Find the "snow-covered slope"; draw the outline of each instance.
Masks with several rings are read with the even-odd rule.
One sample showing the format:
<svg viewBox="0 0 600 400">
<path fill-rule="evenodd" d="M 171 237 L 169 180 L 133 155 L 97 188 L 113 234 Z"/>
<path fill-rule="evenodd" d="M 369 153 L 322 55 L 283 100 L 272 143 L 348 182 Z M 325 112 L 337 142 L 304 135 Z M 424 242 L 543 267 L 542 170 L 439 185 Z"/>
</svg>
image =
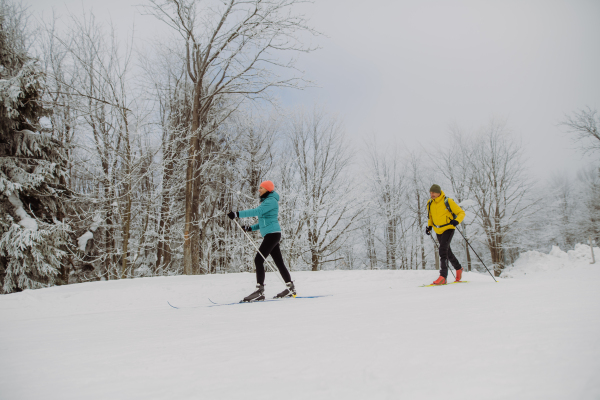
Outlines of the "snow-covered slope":
<svg viewBox="0 0 600 400">
<path fill-rule="evenodd" d="M 208 297 L 217 302 L 235 302 L 254 289 L 253 274 L 150 278 L 80 284 L 0 296 L 0 399 L 11 399 L 451 399 L 600 399 L 600 319 L 597 314 L 600 304 L 600 263 L 589 265 L 589 260 L 549 271 L 513 274 L 514 279 L 503 279 L 496 284 L 488 274 L 465 273 L 468 283 L 426 288 L 417 287 L 434 279 L 436 271 L 342 271 L 293 273 L 300 295 L 333 295 L 315 299 L 287 299 L 283 301 L 211 307 Z M 267 290 L 272 296 L 283 286 L 274 274 L 267 274 Z M 172 309 L 167 301 L 185 308 Z"/>
<path fill-rule="evenodd" d="M 574 249 L 566 252 L 561 250 L 558 246 L 553 246 L 550 252 L 547 254 L 536 251 L 530 251 L 522 253 L 517 261 L 503 272 L 502 276 L 508 278 L 521 276 L 534 273 L 542 273 L 566 269 L 574 269 L 589 265 L 592 260 L 591 250 L 589 245 L 581 244 L 577 244 Z M 600 248 L 594 246 L 594 256 L 598 266 L 600 266 Z"/>
</svg>

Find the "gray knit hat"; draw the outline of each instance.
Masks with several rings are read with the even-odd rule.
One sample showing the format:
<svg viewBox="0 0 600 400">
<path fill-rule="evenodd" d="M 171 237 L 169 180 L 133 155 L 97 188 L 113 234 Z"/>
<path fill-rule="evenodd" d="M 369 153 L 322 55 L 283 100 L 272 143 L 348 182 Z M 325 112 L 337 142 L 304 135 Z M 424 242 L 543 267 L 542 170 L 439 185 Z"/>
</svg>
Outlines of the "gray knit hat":
<svg viewBox="0 0 600 400">
<path fill-rule="evenodd" d="M 441 187 L 437 184 L 433 184 L 430 189 L 430 192 L 435 193 L 441 194 Z"/>
</svg>

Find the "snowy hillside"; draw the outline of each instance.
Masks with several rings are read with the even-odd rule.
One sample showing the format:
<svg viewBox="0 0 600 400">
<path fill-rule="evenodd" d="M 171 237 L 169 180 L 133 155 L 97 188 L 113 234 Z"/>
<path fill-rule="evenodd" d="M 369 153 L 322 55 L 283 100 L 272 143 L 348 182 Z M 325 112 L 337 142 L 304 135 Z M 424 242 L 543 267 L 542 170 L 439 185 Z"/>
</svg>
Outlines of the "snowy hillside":
<svg viewBox="0 0 600 400">
<path fill-rule="evenodd" d="M 487 274 L 465 273 L 468 283 L 426 288 L 417 287 L 436 278 L 436 271 L 355 271 L 305 272 L 293 274 L 301 296 L 325 295 L 329 297 L 213 307 L 208 299 L 218 302 L 237 301 L 254 288 L 253 274 L 166 277 L 90 283 L 27 291 L 0 297 L 0 399 L 416 399 L 598 399 L 600 395 L 600 319 L 597 314 L 600 304 L 600 262 L 590 266 L 589 247 L 582 246 L 580 258 L 555 250 L 549 255 L 526 253 L 498 284 Z M 283 286 L 275 275 L 267 274 L 267 294 L 274 295 Z M 182 308 L 169 308 L 167 301 Z"/>
</svg>

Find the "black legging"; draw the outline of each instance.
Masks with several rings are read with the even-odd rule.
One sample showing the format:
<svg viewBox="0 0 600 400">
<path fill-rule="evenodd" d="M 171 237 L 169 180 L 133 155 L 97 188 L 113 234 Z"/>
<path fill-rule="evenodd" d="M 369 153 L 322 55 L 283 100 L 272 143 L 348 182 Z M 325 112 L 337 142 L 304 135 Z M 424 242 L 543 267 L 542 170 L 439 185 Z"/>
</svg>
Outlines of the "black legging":
<svg viewBox="0 0 600 400">
<path fill-rule="evenodd" d="M 456 270 L 462 269 L 461 265 L 457 259 L 454 255 L 450 247 L 450 243 L 454 235 L 455 229 L 448 229 L 440 235 L 436 233 L 439 243 L 440 269 L 440 275 L 447 279 L 448 273 L 448 260 Z"/>
<path fill-rule="evenodd" d="M 259 248 L 260 253 L 266 257 L 271 256 L 280 272 L 285 282 L 291 282 L 291 276 L 284 263 L 279 244 L 281 237 L 281 232 L 266 234 Z M 258 253 L 257 254 L 254 261 L 255 261 L 257 280 L 258 284 L 264 285 L 265 275 L 264 263 L 265 261 L 262 255 Z"/>
</svg>

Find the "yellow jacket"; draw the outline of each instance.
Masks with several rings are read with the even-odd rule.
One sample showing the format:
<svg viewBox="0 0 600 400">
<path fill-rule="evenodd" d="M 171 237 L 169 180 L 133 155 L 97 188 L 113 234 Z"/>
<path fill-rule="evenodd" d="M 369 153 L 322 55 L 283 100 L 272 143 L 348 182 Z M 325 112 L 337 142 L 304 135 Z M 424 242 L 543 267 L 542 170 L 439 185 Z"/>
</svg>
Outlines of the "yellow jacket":
<svg viewBox="0 0 600 400">
<path fill-rule="evenodd" d="M 453 219 L 451 214 L 446 207 L 445 202 L 446 197 L 444 192 L 442 190 L 441 193 L 436 199 L 430 199 L 427 204 L 428 214 L 428 226 L 432 226 L 434 230 L 437 234 L 441 234 L 449 229 L 455 229 L 455 227 L 448 223 Z M 448 203 L 453 213 L 456 214 L 456 219 L 459 223 L 463 221 L 465 217 L 465 212 L 450 198 L 448 198 Z"/>
</svg>

